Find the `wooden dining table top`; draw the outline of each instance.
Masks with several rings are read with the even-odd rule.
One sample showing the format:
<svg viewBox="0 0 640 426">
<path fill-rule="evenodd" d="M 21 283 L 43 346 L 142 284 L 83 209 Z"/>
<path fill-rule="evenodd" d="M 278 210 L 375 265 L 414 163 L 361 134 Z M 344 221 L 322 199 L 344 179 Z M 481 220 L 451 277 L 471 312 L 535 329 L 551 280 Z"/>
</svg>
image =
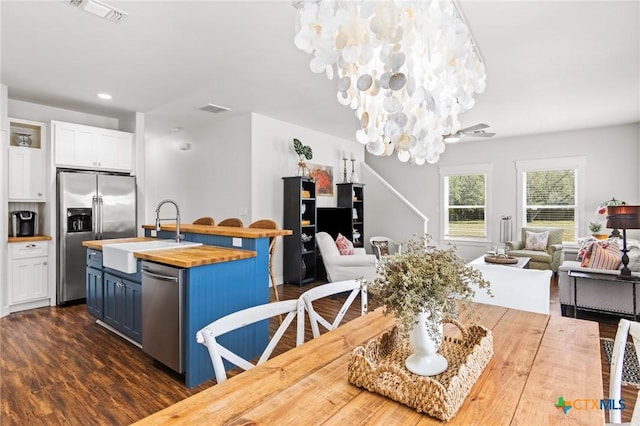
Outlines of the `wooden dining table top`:
<svg viewBox="0 0 640 426">
<path fill-rule="evenodd" d="M 347 369 L 352 349 L 394 327 L 394 317 L 383 315 L 381 309 L 377 309 L 280 355 L 253 369 L 239 374 L 139 421 L 136 425 L 196 424 L 219 425 L 282 425 L 287 424 L 306 425 L 323 423 L 333 425 L 379 424 L 384 425 L 417 425 L 444 424 L 438 420 L 385 397 L 350 384 L 347 379 Z M 478 425 L 598 425 L 604 423 L 604 411 L 598 408 L 603 394 L 598 323 L 590 321 L 533 313 L 496 306 L 475 304 L 476 321 L 493 332 L 494 354 L 457 413 L 447 424 Z M 555 405 L 572 405 L 568 410 Z"/>
</svg>

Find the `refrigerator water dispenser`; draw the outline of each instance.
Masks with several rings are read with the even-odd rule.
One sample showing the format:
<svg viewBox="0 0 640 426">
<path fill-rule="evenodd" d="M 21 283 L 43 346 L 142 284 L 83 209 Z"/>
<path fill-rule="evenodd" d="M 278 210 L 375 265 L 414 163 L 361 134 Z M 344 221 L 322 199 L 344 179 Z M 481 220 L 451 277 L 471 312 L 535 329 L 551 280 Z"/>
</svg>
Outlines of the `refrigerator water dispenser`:
<svg viewBox="0 0 640 426">
<path fill-rule="evenodd" d="M 92 208 L 67 208 L 67 232 L 92 232 Z"/>
</svg>

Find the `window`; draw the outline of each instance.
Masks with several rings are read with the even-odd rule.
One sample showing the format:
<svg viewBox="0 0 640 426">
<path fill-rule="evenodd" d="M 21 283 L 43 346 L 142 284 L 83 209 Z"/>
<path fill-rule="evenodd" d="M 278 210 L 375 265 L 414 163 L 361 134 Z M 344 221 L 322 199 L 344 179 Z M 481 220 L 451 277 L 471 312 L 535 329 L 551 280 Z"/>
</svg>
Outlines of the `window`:
<svg viewBox="0 0 640 426">
<path fill-rule="evenodd" d="M 576 241 L 577 237 L 579 204 L 579 177 L 584 161 L 579 158 L 568 158 L 543 161 L 518 162 L 518 166 L 520 183 L 519 188 L 522 192 L 520 198 L 522 202 L 519 211 L 519 220 L 522 226 L 558 227 L 564 228 L 563 241 Z"/>
<path fill-rule="evenodd" d="M 488 214 L 487 189 L 489 185 L 489 174 L 490 168 L 486 166 L 475 166 L 471 167 L 440 168 L 443 193 L 442 201 L 444 205 L 443 230 L 444 238 L 457 239 L 486 239 L 489 232 L 487 228 L 487 218 L 491 216 Z"/>
</svg>

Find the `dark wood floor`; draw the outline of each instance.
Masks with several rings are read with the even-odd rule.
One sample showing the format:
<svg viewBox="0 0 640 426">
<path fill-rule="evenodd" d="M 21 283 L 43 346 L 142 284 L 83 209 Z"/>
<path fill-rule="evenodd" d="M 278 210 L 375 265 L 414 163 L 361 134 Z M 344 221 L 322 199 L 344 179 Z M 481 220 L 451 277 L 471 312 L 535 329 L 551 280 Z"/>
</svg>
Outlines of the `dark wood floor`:
<svg viewBox="0 0 640 426">
<path fill-rule="evenodd" d="M 13 314 L 0 319 L 0 425 L 68 424 L 73 425 L 122 425 L 129 424 L 215 384 L 212 380 L 192 389 L 187 389 L 179 376 L 158 364 L 136 347 L 96 324 L 93 318 L 87 314 L 85 304 L 67 307 L 42 308 Z M 615 337 L 617 319 L 602 316 L 594 319 L 599 320 L 601 337 Z M 296 298 L 311 286 L 279 285 L 281 298 L 290 299 Z M 623 412 L 623 421 L 633 411 L 628 401 L 635 401 L 637 389 L 625 386 L 622 394 L 629 408 Z M 551 288 L 550 310 L 552 315 L 560 315 L 557 286 L 554 279 Z M 317 309 L 335 313 L 342 303 L 340 299 L 326 299 Z M 277 352 L 281 352 L 295 345 L 294 332 L 284 338 Z M 603 360 L 604 391 L 607 396 L 608 369 Z M 347 315 L 347 321 L 358 315 L 359 302 Z"/>
</svg>

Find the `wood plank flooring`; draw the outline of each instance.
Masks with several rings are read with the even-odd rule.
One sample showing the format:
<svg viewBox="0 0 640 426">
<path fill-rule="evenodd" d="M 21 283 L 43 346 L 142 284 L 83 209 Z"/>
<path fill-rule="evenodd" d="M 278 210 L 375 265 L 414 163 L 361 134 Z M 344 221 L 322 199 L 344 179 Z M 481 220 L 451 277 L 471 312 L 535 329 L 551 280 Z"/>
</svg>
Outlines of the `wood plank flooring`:
<svg viewBox="0 0 640 426">
<path fill-rule="evenodd" d="M 12 314 L 0 320 L 0 425 L 50 425 L 55 424 L 78 425 L 127 425 L 215 384 L 212 380 L 192 389 L 185 388 L 181 377 L 160 365 L 136 347 L 96 324 L 94 318 L 86 314 L 86 306 L 82 304 L 68 307 L 43 308 Z M 617 318 L 601 316 L 593 319 L 599 320 L 601 337 L 615 337 Z M 300 287 L 293 285 L 278 286 L 282 299 L 294 299 L 312 285 Z M 638 391 L 632 387 L 624 386 L 623 395 L 628 407 L 623 413 L 623 420 L 629 421 L 633 407 L 628 403 L 635 400 Z M 551 287 L 550 311 L 552 315 L 560 315 L 557 284 L 554 278 Z M 343 298 L 323 300 L 318 309 L 334 312 L 342 305 Z M 276 352 L 280 353 L 295 345 L 294 331 L 285 336 Z M 359 305 L 357 301 L 344 319 L 349 320 L 358 316 Z M 608 367 L 602 362 L 605 395 L 608 394 Z M 577 366 L 576 374 L 588 374 Z M 307 323 L 307 340 L 312 337 Z"/>
</svg>

